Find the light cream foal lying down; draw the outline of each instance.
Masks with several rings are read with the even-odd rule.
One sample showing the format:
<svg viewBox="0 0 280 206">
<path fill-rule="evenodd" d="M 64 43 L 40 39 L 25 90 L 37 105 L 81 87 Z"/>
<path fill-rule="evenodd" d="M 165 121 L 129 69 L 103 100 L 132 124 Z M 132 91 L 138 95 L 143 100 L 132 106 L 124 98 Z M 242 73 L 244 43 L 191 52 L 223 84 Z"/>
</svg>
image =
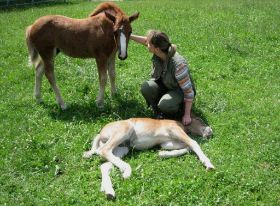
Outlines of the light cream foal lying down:
<svg viewBox="0 0 280 206">
<path fill-rule="evenodd" d="M 115 194 L 109 174 L 114 165 L 122 171 L 123 178 L 128 178 L 131 174 L 131 166 L 120 158 L 127 154 L 129 150 L 128 148 L 134 148 L 140 150 L 148 149 L 160 144 L 161 148 L 168 150 L 169 151 L 159 151 L 159 157 L 175 157 L 192 151 L 196 154 L 207 170 L 215 168 L 208 158 L 203 152 L 197 142 L 189 137 L 185 132 L 182 124 L 173 120 L 158 120 L 146 118 L 130 118 L 132 119 L 118 121 L 107 124 L 95 138 L 92 144 L 92 149 L 84 153 L 84 158 L 90 158 L 93 154 L 97 154 L 105 158 L 108 162 L 102 164 L 101 167 L 102 176 L 101 191 L 104 191 L 108 198 L 114 198 Z"/>
</svg>

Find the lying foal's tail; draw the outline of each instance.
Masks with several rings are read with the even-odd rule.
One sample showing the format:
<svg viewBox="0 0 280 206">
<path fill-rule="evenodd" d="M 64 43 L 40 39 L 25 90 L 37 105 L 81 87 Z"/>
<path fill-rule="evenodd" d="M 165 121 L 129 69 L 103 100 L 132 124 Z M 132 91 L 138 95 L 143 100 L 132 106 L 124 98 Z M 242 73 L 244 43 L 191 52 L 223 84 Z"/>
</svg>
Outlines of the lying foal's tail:
<svg viewBox="0 0 280 206">
<path fill-rule="evenodd" d="M 29 56 L 29 62 L 30 66 L 34 65 L 36 66 L 39 62 L 39 58 L 40 56 L 38 52 L 35 48 L 30 39 L 30 33 L 32 26 L 33 25 L 26 27 L 26 43 L 28 48 Z"/>
<path fill-rule="evenodd" d="M 84 151 L 83 157 L 86 158 L 90 158 L 92 155 L 97 154 L 97 151 L 100 146 L 100 134 L 98 134 L 94 139 L 92 143 L 92 146 L 90 150 L 85 152 Z"/>
</svg>

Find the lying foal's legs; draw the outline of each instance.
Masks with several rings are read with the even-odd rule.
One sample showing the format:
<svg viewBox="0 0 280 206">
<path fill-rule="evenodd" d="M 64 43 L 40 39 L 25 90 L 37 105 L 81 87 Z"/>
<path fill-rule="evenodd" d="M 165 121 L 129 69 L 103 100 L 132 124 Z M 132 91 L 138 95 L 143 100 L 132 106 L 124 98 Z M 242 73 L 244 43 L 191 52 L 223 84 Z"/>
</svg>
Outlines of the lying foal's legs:
<svg viewBox="0 0 280 206">
<path fill-rule="evenodd" d="M 55 94 L 57 102 L 60 106 L 62 110 L 65 110 L 66 108 L 66 106 L 64 102 L 60 93 L 60 91 L 56 84 L 56 82 L 54 72 L 54 68 L 52 60 L 46 61 L 45 59 L 44 62 L 45 74 Z"/>
<path fill-rule="evenodd" d="M 171 157 L 175 157 L 183 155 L 189 152 L 190 150 L 191 149 L 184 144 L 184 143 L 174 140 L 171 140 L 167 142 L 161 144 L 161 148 L 163 149 L 170 150 L 172 151 L 161 151 L 159 152 L 159 156 L 163 158 Z"/>
<path fill-rule="evenodd" d="M 105 162 L 107 163 L 103 163 L 100 167 L 102 175 L 101 190 L 103 193 L 104 191 L 108 199 L 111 199 L 115 197 L 115 191 L 114 191 L 112 183 L 109 174 L 110 176 L 110 171 L 112 170 L 113 166 L 114 165 L 110 162 Z M 114 149 L 113 154 L 120 158 L 121 158 L 129 152 L 127 151 L 129 151 L 127 147 L 118 147 Z"/>
<path fill-rule="evenodd" d="M 124 123 L 124 121 L 122 124 L 118 126 L 118 132 L 114 132 L 108 139 L 108 140 L 102 147 L 97 150 L 97 154 L 101 156 L 107 160 L 108 161 L 112 163 L 121 170 L 123 178 L 128 178 L 131 174 L 131 169 L 130 165 L 117 156 L 113 153 L 114 148 L 121 144 L 131 136 L 133 131 L 133 127 L 128 122 Z M 101 132 L 100 135 L 102 135 Z"/>
<path fill-rule="evenodd" d="M 199 160 L 203 163 L 207 170 L 209 169 L 213 169 L 214 167 L 208 158 L 203 152 L 197 142 L 189 137 L 184 131 L 182 128 L 178 127 L 178 129 L 173 129 L 171 134 L 174 140 L 176 140 L 184 143 L 198 156 Z"/>
</svg>

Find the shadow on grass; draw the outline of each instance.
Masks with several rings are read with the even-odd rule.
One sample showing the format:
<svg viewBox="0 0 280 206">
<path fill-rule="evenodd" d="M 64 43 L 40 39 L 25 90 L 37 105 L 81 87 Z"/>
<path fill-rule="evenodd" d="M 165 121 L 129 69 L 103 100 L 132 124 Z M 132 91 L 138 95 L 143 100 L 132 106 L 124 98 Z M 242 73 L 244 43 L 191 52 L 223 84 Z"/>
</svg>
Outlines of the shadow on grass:
<svg viewBox="0 0 280 206">
<path fill-rule="evenodd" d="M 49 105 L 45 103 L 42 103 L 43 107 L 48 110 L 49 115 L 56 120 L 76 122 L 84 121 L 85 122 L 94 122 L 101 119 L 114 119 L 112 120 L 126 119 L 134 117 L 149 117 L 149 111 L 145 107 L 145 106 L 140 103 L 136 100 L 128 100 L 124 98 L 117 94 L 113 99 L 105 98 L 105 108 L 101 109 L 97 107 L 94 101 L 88 103 L 84 103 L 78 104 L 76 103 L 68 105 L 67 109 L 63 111 L 55 104 Z"/>
</svg>

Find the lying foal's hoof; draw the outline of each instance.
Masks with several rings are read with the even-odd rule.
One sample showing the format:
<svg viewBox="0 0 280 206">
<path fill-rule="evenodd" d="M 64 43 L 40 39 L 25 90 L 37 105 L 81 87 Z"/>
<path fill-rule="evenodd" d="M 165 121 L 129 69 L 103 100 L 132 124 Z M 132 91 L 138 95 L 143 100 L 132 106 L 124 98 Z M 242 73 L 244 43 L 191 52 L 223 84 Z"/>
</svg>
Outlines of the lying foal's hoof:
<svg viewBox="0 0 280 206">
<path fill-rule="evenodd" d="M 111 194 L 106 194 L 107 201 L 108 200 L 115 200 L 116 199 L 115 195 Z"/>
<path fill-rule="evenodd" d="M 207 171 L 214 170 L 215 169 L 214 165 L 210 162 L 209 162 L 205 164 L 206 168 Z"/>
<path fill-rule="evenodd" d="M 83 158 L 89 158 L 95 153 L 91 151 L 87 151 L 83 153 Z"/>
<path fill-rule="evenodd" d="M 127 164 L 125 169 L 123 170 L 123 174 L 122 175 L 124 179 L 126 179 L 130 177 L 132 172 L 131 168 L 129 164 Z"/>
</svg>

